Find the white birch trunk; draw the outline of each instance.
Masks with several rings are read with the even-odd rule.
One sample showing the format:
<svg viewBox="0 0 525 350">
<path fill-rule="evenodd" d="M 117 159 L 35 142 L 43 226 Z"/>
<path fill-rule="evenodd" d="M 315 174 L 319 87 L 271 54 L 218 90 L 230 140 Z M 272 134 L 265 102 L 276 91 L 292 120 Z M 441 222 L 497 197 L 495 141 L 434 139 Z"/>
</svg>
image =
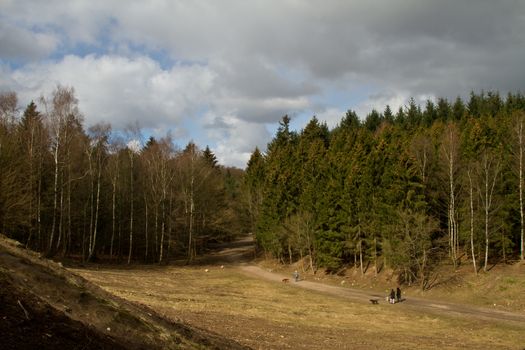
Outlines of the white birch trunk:
<svg viewBox="0 0 525 350">
<path fill-rule="evenodd" d="M 520 248 L 520 258 L 523 262 L 525 258 L 524 254 L 525 254 L 524 250 L 525 246 L 524 241 L 524 229 L 525 223 L 524 219 L 523 196 L 523 149 L 524 145 L 523 140 L 523 119 L 521 115 L 518 124 L 517 130 L 518 136 L 519 148 L 518 152 L 519 162 L 519 192 L 520 214 L 520 225 L 521 223 L 520 230 L 521 235 Z"/>
<path fill-rule="evenodd" d="M 133 219 L 134 205 L 134 194 L 133 173 L 133 152 L 134 151 L 130 150 L 130 203 L 130 222 L 129 243 L 129 247 L 127 264 L 130 264 L 131 260 L 133 241 L 133 223 L 134 217 Z"/>
<path fill-rule="evenodd" d="M 470 208 L 470 237 L 471 253 L 474 271 L 477 276 L 477 268 L 475 252 L 474 245 L 474 207 L 473 190 L 473 186 L 470 168 L 467 173 L 469 180 Z"/>
</svg>

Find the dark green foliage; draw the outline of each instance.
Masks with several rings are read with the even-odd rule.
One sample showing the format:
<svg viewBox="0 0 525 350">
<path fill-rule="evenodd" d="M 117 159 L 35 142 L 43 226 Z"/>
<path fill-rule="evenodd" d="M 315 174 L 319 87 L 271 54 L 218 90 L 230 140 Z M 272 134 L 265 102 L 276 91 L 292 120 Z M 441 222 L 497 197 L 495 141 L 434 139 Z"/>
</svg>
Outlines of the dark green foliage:
<svg viewBox="0 0 525 350">
<path fill-rule="evenodd" d="M 395 270 L 402 281 L 428 287 L 432 280 L 433 268 L 441 261 L 448 261 L 450 190 L 447 152 L 457 146 L 453 169 L 455 214 L 459 232 L 457 245 L 470 260 L 472 247 L 479 267 L 481 262 L 513 261 L 520 256 L 521 228 L 518 188 L 516 121 L 525 114 L 525 97 L 519 93 L 507 95 L 504 100 L 497 92 L 471 94 L 466 104 L 458 96 L 452 104 L 444 98 L 426 102 L 423 112 L 413 98 L 394 115 L 388 105 L 382 113 L 373 110 L 362 122 L 353 111 L 348 111 L 332 131 L 314 116 L 301 132 L 290 131 L 290 117 L 284 116 L 265 154 L 255 148 L 245 170 L 221 167 L 209 146 L 202 151 L 192 142 L 182 151 L 177 150 L 168 136 L 159 140 L 152 137 L 138 150 L 131 150 L 102 127 L 85 132 L 74 98 L 72 109 L 63 115 L 59 129 L 52 122 L 52 107 L 45 115 L 32 102 L 20 117 L 14 94 L 2 94 L 0 108 L 0 230 L 33 248 L 52 254 L 74 255 L 83 258 L 107 255 L 113 258 L 125 257 L 131 244 L 131 227 L 133 223 L 132 258 L 150 262 L 164 260 L 176 254 L 199 254 L 207 239 L 229 239 L 240 232 L 254 232 L 259 248 L 287 263 L 303 260 L 314 272 L 320 266 L 336 272 L 342 266 L 355 264 L 363 269 L 370 264 L 377 272 L 382 265 Z M 447 139 L 447 129 L 456 131 L 457 140 Z M 58 149 L 53 132 L 61 132 Z M 473 217 L 470 211 L 470 189 L 473 194 Z"/>
<path fill-rule="evenodd" d="M 372 110 L 372 112 L 371 113 L 367 115 L 365 122 L 365 126 L 368 130 L 373 131 L 374 131 L 378 128 L 382 121 L 382 117 L 381 116 L 376 110 Z"/>
<path fill-rule="evenodd" d="M 393 116 L 388 105 L 382 115 L 373 110 L 361 124 L 355 112 L 348 111 L 337 127 L 330 131 L 314 117 L 299 134 L 289 131 L 289 117 L 284 117 L 266 155 L 256 150 L 249 161 L 245 181 L 252 194 L 264 192 L 258 206 L 255 226 L 257 241 L 264 250 L 285 262 L 292 262 L 302 258 L 308 262 L 331 271 L 337 271 L 342 265 L 355 264 L 362 267 L 370 263 L 378 270 L 382 263 L 398 272 L 400 280 L 407 283 L 418 282 L 423 289 L 431 285 L 435 266 L 447 256 L 448 201 L 450 197 L 448 158 L 454 151 L 453 175 L 458 227 L 458 247 L 468 254 L 470 250 L 470 219 L 467 168 L 475 179 L 475 234 L 473 238 L 477 260 L 481 260 L 487 247 L 489 260 L 496 261 L 500 258 L 511 260 L 518 256 L 520 219 L 517 195 L 517 181 L 510 156 L 512 145 L 510 122 L 512 114 L 524 108 L 523 96 L 511 93 L 503 101 L 496 92 L 472 94 L 466 106 L 458 96 L 452 105 L 442 97 L 435 103 L 427 100 L 423 113 L 413 98 Z M 482 203 L 488 200 L 485 184 L 493 186 L 492 202 L 486 215 Z M 444 131 L 451 127 L 458 131 L 456 143 Z M 486 152 L 490 152 L 492 163 L 479 163 Z M 484 228 L 488 226 L 489 246 L 485 244 Z M 486 177 L 482 178 L 484 164 Z"/>
<path fill-rule="evenodd" d="M 205 149 L 203 152 L 203 157 L 206 162 L 207 163 L 208 163 L 210 167 L 215 168 L 219 167 L 218 166 L 218 162 L 215 155 L 210 149 L 207 145 Z"/>
</svg>

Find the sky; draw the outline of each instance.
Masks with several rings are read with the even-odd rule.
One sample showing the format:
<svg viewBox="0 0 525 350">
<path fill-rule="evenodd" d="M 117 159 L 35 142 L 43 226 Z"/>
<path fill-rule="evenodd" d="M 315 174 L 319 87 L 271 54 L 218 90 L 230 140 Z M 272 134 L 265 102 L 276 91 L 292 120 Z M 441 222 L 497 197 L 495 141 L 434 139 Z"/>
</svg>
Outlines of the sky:
<svg viewBox="0 0 525 350">
<path fill-rule="evenodd" d="M 244 168 L 255 147 L 265 150 L 283 116 L 287 113 L 292 119 L 291 126 L 299 132 L 314 115 L 333 128 L 350 108 L 363 118 L 374 108 L 382 112 L 387 104 L 394 110 L 406 104 L 410 97 L 422 104 L 428 99 L 466 97 L 473 91 L 525 92 L 525 1 L 519 0 L 394 0 L 342 1 L 330 0 L 69 0 L 0 0 L 0 92 L 16 91 L 22 108 L 42 96 L 49 96 L 58 85 L 74 87 L 86 128 L 102 121 L 110 123 L 115 131 L 137 124 L 149 135 L 161 137 L 169 132 L 180 148 L 192 140 L 201 148 L 209 146 L 222 165 Z"/>
</svg>

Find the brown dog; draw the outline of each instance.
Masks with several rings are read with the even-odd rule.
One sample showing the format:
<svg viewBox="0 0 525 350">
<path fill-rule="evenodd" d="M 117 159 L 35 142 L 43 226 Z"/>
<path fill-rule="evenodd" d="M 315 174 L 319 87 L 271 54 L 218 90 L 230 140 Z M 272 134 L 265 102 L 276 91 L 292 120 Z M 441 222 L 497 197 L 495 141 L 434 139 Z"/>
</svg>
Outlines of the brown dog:
<svg viewBox="0 0 525 350">
<path fill-rule="evenodd" d="M 282 281 L 284 283 L 289 283 L 289 279 L 287 278 L 283 278 Z"/>
</svg>

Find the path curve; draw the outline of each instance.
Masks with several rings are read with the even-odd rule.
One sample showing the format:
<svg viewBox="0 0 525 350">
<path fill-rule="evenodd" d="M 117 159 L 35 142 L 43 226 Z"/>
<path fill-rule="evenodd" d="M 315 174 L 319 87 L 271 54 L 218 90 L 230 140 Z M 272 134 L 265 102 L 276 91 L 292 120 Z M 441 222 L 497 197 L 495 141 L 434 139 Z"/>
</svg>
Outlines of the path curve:
<svg viewBox="0 0 525 350">
<path fill-rule="evenodd" d="M 294 283 L 291 276 L 287 276 L 263 269 L 253 263 L 255 255 L 253 236 L 249 235 L 241 238 L 236 241 L 216 246 L 197 263 L 214 264 L 228 264 L 236 268 L 245 275 L 281 283 L 284 278 L 289 278 L 291 286 L 302 288 L 349 299 L 356 302 L 371 304 L 369 299 L 378 299 L 379 304 L 387 304 L 385 296 L 375 291 L 368 291 L 346 287 L 339 287 L 311 281 L 302 280 Z M 472 317 L 489 320 L 501 320 L 517 322 L 525 322 L 525 314 L 491 309 L 448 302 L 414 297 L 408 297 L 401 303 L 391 306 L 407 308 L 417 311 L 424 311 L 436 314 L 453 316 Z"/>
</svg>

